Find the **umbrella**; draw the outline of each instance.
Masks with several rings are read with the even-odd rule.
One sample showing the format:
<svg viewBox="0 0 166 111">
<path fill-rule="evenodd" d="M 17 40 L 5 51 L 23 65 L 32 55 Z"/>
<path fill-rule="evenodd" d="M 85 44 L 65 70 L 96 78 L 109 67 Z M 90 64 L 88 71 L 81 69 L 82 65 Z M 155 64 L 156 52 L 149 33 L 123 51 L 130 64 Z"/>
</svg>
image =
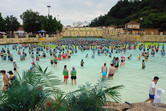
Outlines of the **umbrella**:
<svg viewBox="0 0 166 111">
<path fill-rule="evenodd" d="M 39 30 L 41 31 L 38 31 L 38 33 L 45 33 L 47 32 L 43 30 Z"/>
</svg>

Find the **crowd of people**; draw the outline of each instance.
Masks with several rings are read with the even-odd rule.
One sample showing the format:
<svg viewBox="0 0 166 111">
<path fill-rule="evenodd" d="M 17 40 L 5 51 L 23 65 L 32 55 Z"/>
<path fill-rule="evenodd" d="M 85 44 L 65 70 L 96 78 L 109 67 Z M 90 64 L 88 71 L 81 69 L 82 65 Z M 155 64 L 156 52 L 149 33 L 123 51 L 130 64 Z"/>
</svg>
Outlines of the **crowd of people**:
<svg viewBox="0 0 166 111">
<path fill-rule="evenodd" d="M 113 53 L 120 53 L 125 54 L 127 50 L 138 50 L 142 51 L 142 53 L 138 55 L 138 60 L 141 60 L 142 56 L 144 58 L 142 61 L 142 69 L 145 69 L 145 62 L 147 62 L 151 54 L 151 57 L 155 57 L 155 53 L 159 53 L 160 48 L 159 45 L 148 45 L 146 48 L 144 44 L 140 44 L 137 42 L 128 42 L 108 40 L 86 39 L 64 39 L 62 40 L 54 43 L 46 44 L 13 44 L 12 47 L 8 45 L 5 45 L 5 46 L 1 48 L 1 52 L 0 53 L 2 62 L 3 61 L 8 61 L 12 63 L 13 65 L 13 69 L 14 73 L 11 71 L 11 70 L 8 72 L 10 76 L 8 77 L 5 70 L 1 70 L 1 72 L 3 76 L 4 85 L 3 90 L 4 91 L 9 89 L 9 84 L 12 84 L 15 78 L 14 74 L 18 72 L 18 68 L 17 63 L 15 59 L 16 56 L 19 56 L 20 60 L 20 61 L 24 61 L 27 59 L 31 59 L 32 63 L 32 65 L 29 70 L 31 71 L 35 71 L 35 62 L 40 61 L 41 58 L 47 58 L 47 56 L 51 57 L 50 62 L 51 65 L 57 66 L 59 62 L 65 59 L 71 59 L 72 54 L 77 53 L 79 49 L 79 51 L 83 51 L 88 50 L 92 51 L 92 58 L 95 59 L 96 51 L 98 56 L 103 55 L 110 57 L 114 57 L 110 63 L 110 67 L 108 68 L 106 63 L 105 62 L 103 67 L 102 65 L 101 72 L 102 76 L 105 80 L 108 76 L 108 79 L 113 79 L 114 76 L 116 71 L 118 70 L 119 66 L 125 66 L 126 59 L 130 61 L 131 59 L 132 61 L 132 53 L 128 56 L 121 56 L 121 58 L 113 56 Z M 64 76 L 64 83 L 67 84 L 68 82 L 69 74 L 71 75 L 71 82 L 73 86 L 74 82 L 76 85 L 77 73 L 76 68 L 72 66 L 72 70 L 69 72 L 66 64 L 62 72 Z M 161 49 L 161 56 L 164 57 L 165 55 L 164 44 Z M 83 59 L 81 59 L 80 62 L 80 66 L 84 68 L 84 63 L 85 64 Z M 89 56 L 88 52 L 85 57 L 85 59 L 89 57 Z M 17 55 L 13 54 L 17 52 Z"/>
</svg>

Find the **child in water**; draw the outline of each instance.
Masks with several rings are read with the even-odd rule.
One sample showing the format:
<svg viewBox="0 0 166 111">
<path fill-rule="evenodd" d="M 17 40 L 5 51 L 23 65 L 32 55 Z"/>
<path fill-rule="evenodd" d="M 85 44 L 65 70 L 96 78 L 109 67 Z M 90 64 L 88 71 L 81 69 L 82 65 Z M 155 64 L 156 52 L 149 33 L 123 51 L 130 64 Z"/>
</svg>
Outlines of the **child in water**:
<svg viewBox="0 0 166 111">
<path fill-rule="evenodd" d="M 109 54 L 109 57 L 111 57 L 111 51 Z"/>
<path fill-rule="evenodd" d="M 121 62 L 120 66 L 124 65 L 123 66 L 126 64 L 125 63 L 125 57 L 123 56 L 121 56 Z"/>
<path fill-rule="evenodd" d="M 129 55 L 128 60 L 131 60 L 132 54 L 130 54 L 130 57 Z"/>
<path fill-rule="evenodd" d="M 51 65 L 53 65 L 53 59 L 50 60 Z"/>
<path fill-rule="evenodd" d="M 163 49 L 161 53 L 162 57 L 166 56 L 165 55 L 165 51 Z"/>
<path fill-rule="evenodd" d="M 141 55 L 139 53 L 138 60 L 142 59 L 141 58 Z"/>
<path fill-rule="evenodd" d="M 145 67 L 145 62 L 146 61 L 142 60 L 142 69 L 146 68 Z"/>
<path fill-rule="evenodd" d="M 95 55 L 93 53 L 92 56 L 93 60 L 95 57 Z"/>
<path fill-rule="evenodd" d="M 83 67 L 84 66 L 84 62 L 82 58 L 81 63 L 81 67 Z"/>
<path fill-rule="evenodd" d="M 17 61 L 13 61 L 14 71 L 17 72 L 17 67 L 18 69 L 16 62 Z"/>
<path fill-rule="evenodd" d="M 54 66 L 58 64 L 57 63 L 58 60 L 56 56 L 54 56 L 54 61 L 53 59 L 54 63 Z"/>
<path fill-rule="evenodd" d="M 84 57 L 87 58 L 88 58 L 88 54 Z"/>
</svg>

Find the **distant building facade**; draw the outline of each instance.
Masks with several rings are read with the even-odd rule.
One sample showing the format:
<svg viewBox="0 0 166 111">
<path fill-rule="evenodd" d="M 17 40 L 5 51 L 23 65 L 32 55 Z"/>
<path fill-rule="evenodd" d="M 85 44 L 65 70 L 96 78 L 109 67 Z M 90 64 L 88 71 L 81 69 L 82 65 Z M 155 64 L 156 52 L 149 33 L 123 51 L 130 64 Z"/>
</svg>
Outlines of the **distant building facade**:
<svg viewBox="0 0 166 111">
<path fill-rule="evenodd" d="M 102 37 L 103 35 L 106 36 L 104 35 L 116 36 L 117 34 L 124 33 L 124 32 L 122 28 L 116 28 L 116 26 L 111 25 L 113 26 L 103 27 L 66 27 L 62 29 L 64 29 L 63 32 L 63 36 L 68 37 L 72 37 L 70 36 L 75 37 Z"/>
<path fill-rule="evenodd" d="M 131 21 L 125 24 L 125 29 L 140 29 L 140 23 L 138 23 L 134 21 Z"/>
</svg>

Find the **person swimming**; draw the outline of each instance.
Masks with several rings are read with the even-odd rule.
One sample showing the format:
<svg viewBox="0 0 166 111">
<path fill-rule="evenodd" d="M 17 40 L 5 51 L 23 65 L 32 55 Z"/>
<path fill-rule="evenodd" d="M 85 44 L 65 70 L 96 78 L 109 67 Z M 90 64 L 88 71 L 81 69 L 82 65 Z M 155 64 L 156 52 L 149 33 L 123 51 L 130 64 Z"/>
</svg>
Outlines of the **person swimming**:
<svg viewBox="0 0 166 111">
<path fill-rule="evenodd" d="M 129 55 L 128 60 L 131 60 L 132 56 L 132 54 L 130 54 L 130 57 Z"/>
<path fill-rule="evenodd" d="M 87 58 L 88 58 L 88 54 L 84 57 Z"/>
</svg>

